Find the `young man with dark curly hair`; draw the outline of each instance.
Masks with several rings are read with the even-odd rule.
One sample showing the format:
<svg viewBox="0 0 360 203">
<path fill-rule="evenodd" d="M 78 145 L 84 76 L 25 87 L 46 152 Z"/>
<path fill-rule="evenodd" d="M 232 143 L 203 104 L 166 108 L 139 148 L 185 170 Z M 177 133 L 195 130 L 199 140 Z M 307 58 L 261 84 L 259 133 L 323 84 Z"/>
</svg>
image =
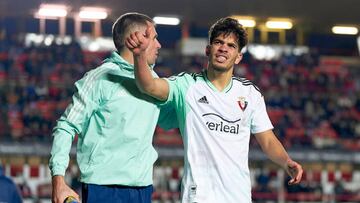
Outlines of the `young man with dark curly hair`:
<svg viewBox="0 0 360 203">
<path fill-rule="evenodd" d="M 271 160 L 283 167 L 292 178 L 288 184 L 296 184 L 300 182 L 303 171 L 301 165 L 291 159 L 273 132 L 273 126 L 267 114 L 264 99 L 258 87 L 248 80 L 233 76 L 234 65 L 239 63 L 242 58 L 242 49 L 247 43 L 247 35 L 245 29 L 234 19 L 226 17 L 219 20 L 209 29 L 209 44 L 205 50 L 208 57 L 208 67 L 200 73 L 194 74 L 182 73 L 176 76 L 165 79 L 154 78 L 150 72 L 146 60 L 146 55 L 153 30 L 148 28 L 145 36 L 135 31 L 127 39 L 126 44 L 134 55 L 135 74 L 138 87 L 143 92 L 174 107 L 177 115 L 185 149 L 185 161 L 184 174 L 182 182 L 182 202 L 217 202 L 237 203 L 251 202 L 251 187 L 248 163 L 248 156 L 250 135 L 254 134 L 262 149 Z"/>
</svg>

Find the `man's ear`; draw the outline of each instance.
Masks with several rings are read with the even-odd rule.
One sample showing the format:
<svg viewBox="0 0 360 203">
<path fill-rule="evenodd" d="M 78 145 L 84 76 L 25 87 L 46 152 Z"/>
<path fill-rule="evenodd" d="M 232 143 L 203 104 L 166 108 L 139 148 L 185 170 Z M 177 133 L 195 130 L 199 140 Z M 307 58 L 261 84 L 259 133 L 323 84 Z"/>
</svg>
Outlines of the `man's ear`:
<svg viewBox="0 0 360 203">
<path fill-rule="evenodd" d="M 209 56 L 210 54 L 210 45 L 207 45 L 205 51 L 206 56 Z"/>
<path fill-rule="evenodd" d="M 240 52 L 237 57 L 235 61 L 235 64 L 239 64 L 243 57 L 243 54 Z"/>
</svg>

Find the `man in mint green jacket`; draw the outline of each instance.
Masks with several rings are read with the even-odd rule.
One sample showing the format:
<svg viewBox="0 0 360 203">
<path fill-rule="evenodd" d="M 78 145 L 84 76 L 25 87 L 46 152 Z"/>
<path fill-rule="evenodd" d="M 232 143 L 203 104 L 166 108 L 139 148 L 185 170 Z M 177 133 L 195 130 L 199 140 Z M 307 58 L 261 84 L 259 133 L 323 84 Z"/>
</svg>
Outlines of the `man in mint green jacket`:
<svg viewBox="0 0 360 203">
<path fill-rule="evenodd" d="M 72 98 L 72 102 L 58 121 L 53 131 L 53 142 L 49 166 L 51 171 L 53 187 L 52 201 L 56 203 L 63 202 L 66 197 L 73 196 L 79 201 L 79 196 L 65 183 L 64 177 L 69 161 L 69 154 L 74 137 L 78 134 L 77 153 L 77 162 L 80 169 L 80 180 L 83 184 L 82 198 L 83 202 L 151 202 L 152 186 L 152 176 L 153 164 L 157 158 L 157 153 L 152 145 L 153 134 L 157 123 L 160 109 L 153 98 L 139 92 L 134 79 L 133 57 L 132 52 L 123 44 L 130 32 L 138 31 L 144 33 L 147 27 L 151 26 L 151 42 L 147 58 L 148 64 L 153 66 L 158 55 L 158 51 L 161 46 L 157 39 L 156 31 L 152 19 L 145 15 L 137 13 L 128 13 L 121 16 L 113 25 L 113 39 L 117 50 L 98 67 L 90 71 L 81 79 L 75 83 L 77 91 Z M 156 73 L 151 69 L 153 75 L 157 77 Z"/>
</svg>

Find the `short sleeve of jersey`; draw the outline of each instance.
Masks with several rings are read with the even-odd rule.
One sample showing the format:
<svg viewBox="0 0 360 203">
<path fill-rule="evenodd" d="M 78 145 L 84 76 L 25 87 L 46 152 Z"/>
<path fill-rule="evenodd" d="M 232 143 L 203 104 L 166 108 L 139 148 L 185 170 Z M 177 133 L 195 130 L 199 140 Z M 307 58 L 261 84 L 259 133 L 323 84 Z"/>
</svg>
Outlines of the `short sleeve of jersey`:
<svg viewBox="0 0 360 203">
<path fill-rule="evenodd" d="M 255 108 L 254 109 L 254 113 L 251 122 L 251 133 L 254 134 L 263 132 L 274 128 L 267 113 L 265 104 L 264 97 L 259 95 L 258 98 L 258 100 Z"/>
<path fill-rule="evenodd" d="M 168 98 L 165 102 L 165 105 L 169 105 L 170 106 L 175 110 L 177 118 L 179 123 L 179 127 L 181 127 L 185 120 L 187 110 L 186 101 L 185 99 L 188 88 L 191 84 L 195 82 L 192 75 L 183 72 L 176 76 L 173 76 L 166 79 L 168 83 L 169 87 L 169 91 Z"/>
<path fill-rule="evenodd" d="M 176 76 L 173 76 L 166 79 L 168 83 L 169 87 L 169 93 L 168 98 L 166 102 L 166 104 L 171 104 L 178 108 L 182 105 L 184 105 L 186 92 L 189 86 L 192 82 L 193 80 L 192 76 L 184 72 Z"/>
<path fill-rule="evenodd" d="M 159 118 L 158 119 L 158 124 L 161 128 L 165 130 L 169 130 L 173 128 L 178 128 L 178 123 L 176 113 L 174 107 L 169 104 L 165 105 L 161 105 Z"/>
</svg>

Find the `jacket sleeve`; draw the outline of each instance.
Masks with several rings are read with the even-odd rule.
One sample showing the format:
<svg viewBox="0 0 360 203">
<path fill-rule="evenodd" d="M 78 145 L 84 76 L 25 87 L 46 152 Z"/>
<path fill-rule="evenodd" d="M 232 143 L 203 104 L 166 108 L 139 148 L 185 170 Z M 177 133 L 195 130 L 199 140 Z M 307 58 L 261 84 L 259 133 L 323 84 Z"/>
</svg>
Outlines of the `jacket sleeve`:
<svg viewBox="0 0 360 203">
<path fill-rule="evenodd" d="M 71 104 L 69 104 L 62 116 L 57 121 L 57 123 L 53 130 L 53 140 L 49 165 L 52 176 L 56 175 L 60 175 L 64 176 L 67 167 L 69 162 L 69 155 L 71 148 L 72 142 L 76 134 L 81 134 L 84 128 L 88 123 L 89 119 L 92 114 L 98 107 L 99 101 L 100 96 L 99 89 L 101 90 L 99 83 L 96 79 L 92 73 L 88 74 L 82 79 L 76 82 L 75 85 L 77 90 L 75 94 L 73 95 Z"/>
<path fill-rule="evenodd" d="M 179 127 L 177 117 L 176 112 L 173 106 L 172 106 L 168 104 L 166 105 L 162 105 L 160 111 L 159 117 L 158 119 L 158 123 L 157 123 L 161 128 L 165 130 L 169 130 L 174 128 L 178 128 Z"/>
</svg>

